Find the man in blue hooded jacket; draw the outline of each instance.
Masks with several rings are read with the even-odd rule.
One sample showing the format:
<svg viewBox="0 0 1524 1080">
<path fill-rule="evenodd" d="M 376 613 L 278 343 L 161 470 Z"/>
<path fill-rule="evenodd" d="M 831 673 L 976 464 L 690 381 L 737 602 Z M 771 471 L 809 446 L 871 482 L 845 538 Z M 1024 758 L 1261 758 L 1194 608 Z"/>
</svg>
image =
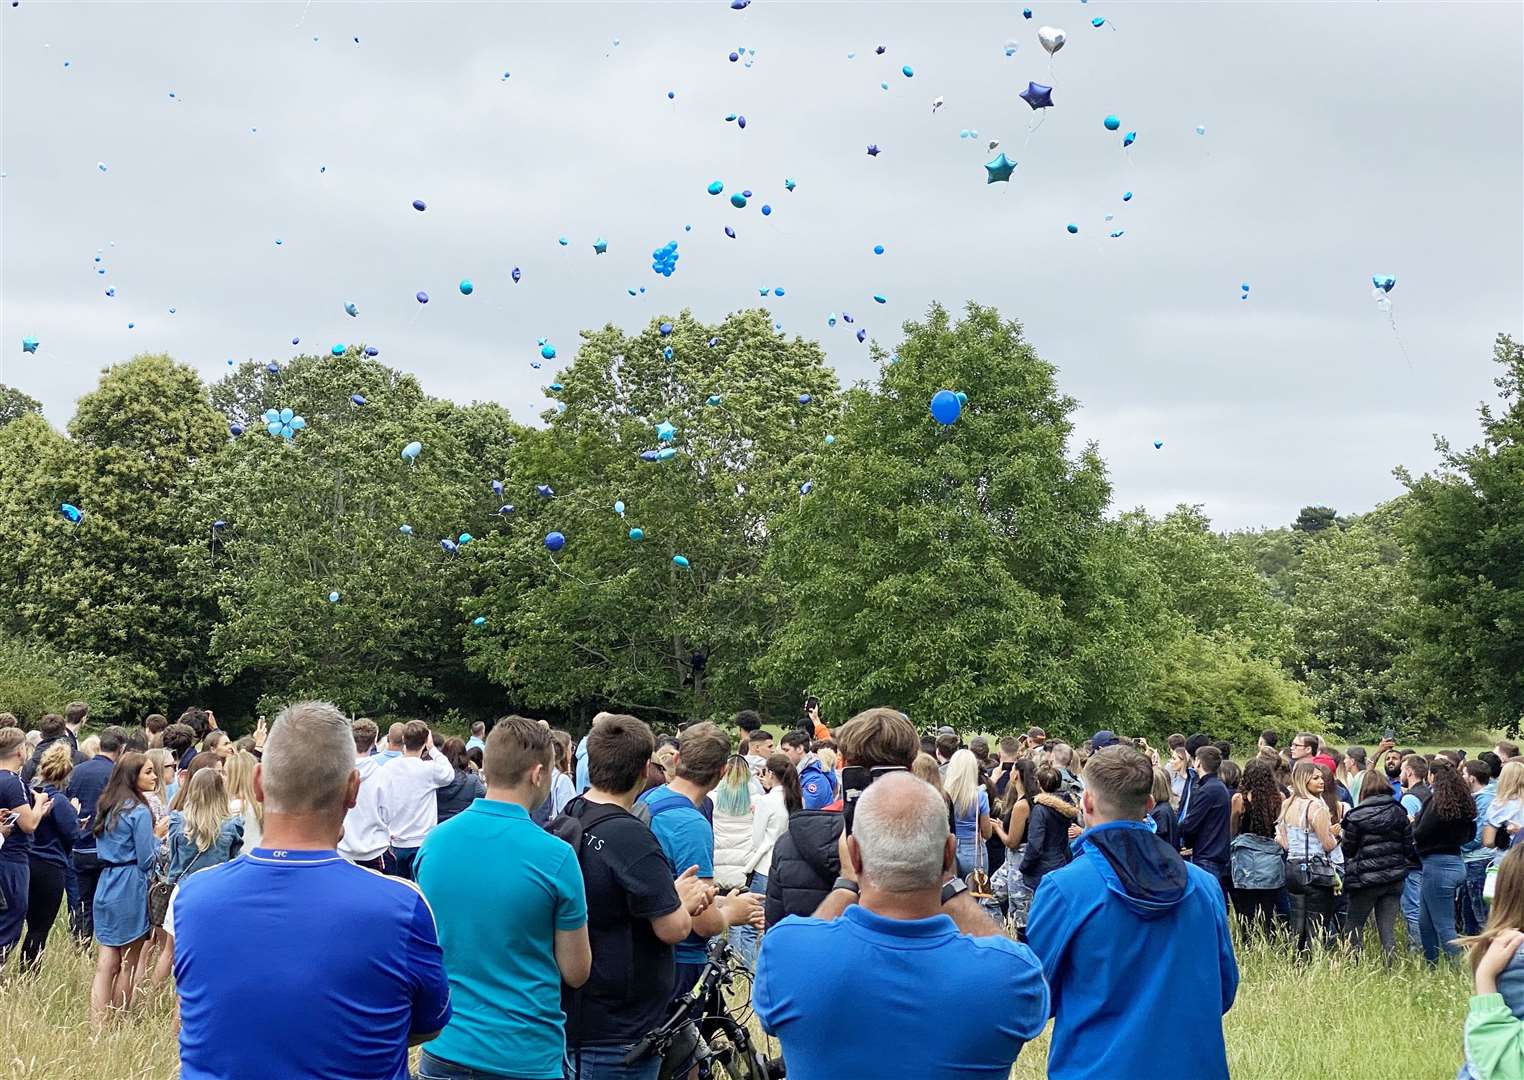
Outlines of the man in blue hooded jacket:
<svg viewBox="0 0 1524 1080">
<path fill-rule="evenodd" d="M 1084 771 L 1083 807 L 1088 828 L 1073 845 L 1074 862 L 1044 876 L 1032 902 L 1027 930 L 1028 943 L 1041 960 L 1049 986 L 1054 1019 L 1047 1074 L 1053 1080 L 1095 1080 L 1164 1075 L 1204 1080 L 1228 1080 L 1221 1019 L 1234 1000 L 1239 978 L 1220 888 L 1211 873 L 1187 863 L 1148 826 L 1153 770 L 1146 756 L 1119 745 L 1094 753 Z M 1185 1033 L 1161 1052 L 1160 1032 Z"/>
</svg>

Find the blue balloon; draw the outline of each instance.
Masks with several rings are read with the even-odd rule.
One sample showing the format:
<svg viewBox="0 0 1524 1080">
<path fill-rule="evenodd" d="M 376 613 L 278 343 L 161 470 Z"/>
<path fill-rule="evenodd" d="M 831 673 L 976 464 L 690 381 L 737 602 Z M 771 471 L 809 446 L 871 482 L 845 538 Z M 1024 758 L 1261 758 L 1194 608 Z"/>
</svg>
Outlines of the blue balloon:
<svg viewBox="0 0 1524 1080">
<path fill-rule="evenodd" d="M 477 616 L 472 621 L 473 625 L 478 627 L 484 625 L 486 621 L 485 617 L 481 616 Z"/>
<path fill-rule="evenodd" d="M 799 394 L 798 401 L 800 405 L 807 405 L 811 403 L 812 399 L 811 395 L 807 393 Z"/>
<path fill-rule="evenodd" d="M 882 294 L 874 294 L 873 299 L 876 303 L 883 304 L 887 304 L 887 300 Z"/>
<path fill-rule="evenodd" d="M 1123 143 L 1124 148 L 1131 146 L 1135 142 L 1136 136 L 1136 131 L 1130 131 L 1124 136 Z"/>
<path fill-rule="evenodd" d="M 331 354 L 334 356 L 342 356 L 346 351 L 346 346 L 341 343 L 335 343 L 331 349 Z"/>
<path fill-rule="evenodd" d="M 1029 104 L 1030 108 L 1034 110 L 1050 107 L 1054 104 L 1052 98 L 1052 87 L 1030 81 L 1027 89 L 1021 92 L 1020 97 Z"/>
<path fill-rule="evenodd" d="M 908 65 L 904 65 L 902 68 L 902 75 L 907 78 L 913 77 L 914 73 L 912 67 Z"/>
<path fill-rule="evenodd" d="M 521 271 L 519 267 L 515 266 L 511 273 L 511 277 L 514 283 L 518 283 L 521 278 Z"/>
<path fill-rule="evenodd" d="M 412 205 L 415 210 L 421 212 L 426 211 L 426 204 L 423 200 L 419 199 L 413 201 Z"/>
<path fill-rule="evenodd" d="M 1071 234 L 1076 234 L 1080 231 L 1078 225 L 1074 223 L 1069 223 L 1066 227 L 1067 232 Z"/>
<path fill-rule="evenodd" d="M 674 447 L 665 447 L 657 451 L 657 461 L 664 461 L 669 460 L 676 455 L 677 451 Z"/>
<path fill-rule="evenodd" d="M 352 403 L 357 406 L 362 406 L 367 404 L 367 400 L 362 394 L 353 394 L 350 399 Z"/>
<path fill-rule="evenodd" d="M 772 212 L 770 205 L 764 204 L 761 208 L 761 213 L 765 216 L 770 216 Z"/>
<path fill-rule="evenodd" d="M 800 495 L 808 495 L 813 489 L 813 481 L 807 481 L 800 485 Z"/>
<path fill-rule="evenodd" d="M 1155 439 L 1153 445 L 1156 450 L 1162 449 L 1163 444 L 1162 440 Z"/>
<path fill-rule="evenodd" d="M 724 188 L 723 182 L 719 180 L 714 180 L 708 185 L 707 190 L 710 195 L 718 195 L 722 193 Z"/>
<path fill-rule="evenodd" d="M 1099 28 L 1104 25 L 1106 20 L 1101 17 L 1096 17 L 1091 20 L 1091 25 L 1095 28 Z"/>
<path fill-rule="evenodd" d="M 790 192 L 794 190 L 796 186 L 796 182 L 791 178 L 785 178 L 784 182 L 786 190 L 790 191 Z"/>
<path fill-rule="evenodd" d="M 74 524 L 78 524 L 82 520 L 83 514 L 79 508 L 69 503 L 63 503 L 60 507 L 60 511 L 67 520 Z"/>
<path fill-rule="evenodd" d="M 706 400 L 706 404 L 712 406 L 719 406 L 722 402 L 722 396 L 718 394 L 712 394 Z"/>
<path fill-rule="evenodd" d="M 883 255 L 885 252 L 885 247 L 881 244 L 876 244 L 873 248 L 873 253 L 876 255 Z"/>
<path fill-rule="evenodd" d="M 642 541 L 644 538 L 644 533 L 642 529 L 638 527 L 634 527 L 629 530 L 628 536 L 632 541 Z"/>
<path fill-rule="evenodd" d="M 742 194 L 738 192 L 732 194 L 730 201 L 733 206 L 737 208 L 744 208 L 747 204 L 747 198 Z"/>
<path fill-rule="evenodd" d="M 540 484 L 535 486 L 537 494 L 544 498 L 552 498 L 555 494 L 554 490 L 550 485 Z"/>
<path fill-rule="evenodd" d="M 856 333 L 856 340 L 860 343 L 864 342 L 867 335 L 865 329 L 859 329 Z"/>
<path fill-rule="evenodd" d="M 1118 130 L 1120 126 L 1120 119 L 1114 115 L 1109 115 L 1104 118 L 1103 124 L 1106 130 L 1113 131 Z"/>
<path fill-rule="evenodd" d="M 736 238 L 735 230 L 729 226 L 725 226 L 723 230 L 726 236 L 732 239 Z"/>
<path fill-rule="evenodd" d="M 442 550 L 448 554 L 455 554 L 458 550 L 455 542 L 447 538 L 439 540 L 439 542 Z"/>
<path fill-rule="evenodd" d="M 546 535 L 544 539 L 545 546 L 552 552 L 558 552 L 565 546 L 566 540 L 563 534 L 558 531 L 553 531 Z"/>
<path fill-rule="evenodd" d="M 418 303 L 423 304 L 427 304 L 429 301 L 429 294 L 425 291 L 419 291 L 415 297 Z"/>
<path fill-rule="evenodd" d="M 344 306 L 345 313 L 355 318 L 358 314 L 358 306 L 352 302 L 347 302 Z"/>
<path fill-rule="evenodd" d="M 1024 19 L 1029 20 L 1033 18 L 1033 14 L 1032 9 L 1028 8 L 1024 8 L 1022 14 Z"/>
<path fill-rule="evenodd" d="M 939 390 L 931 399 L 930 410 L 933 417 L 938 424 L 945 426 L 950 425 L 958 419 L 961 413 L 962 407 L 956 394 L 949 390 Z"/>
<path fill-rule="evenodd" d="M 545 359 L 554 359 L 557 354 L 555 347 L 547 343 L 541 346 L 541 356 Z"/>
<path fill-rule="evenodd" d="M 689 561 L 684 555 L 673 555 L 672 560 L 673 564 L 679 568 L 685 569 L 689 568 Z"/>
<path fill-rule="evenodd" d="M 235 437 L 241 436 L 244 431 L 244 426 L 235 422 L 229 425 L 230 434 Z"/>
<path fill-rule="evenodd" d="M 458 544 L 463 545 L 470 543 L 474 538 L 469 532 L 463 532 L 459 537 Z"/>
<path fill-rule="evenodd" d="M 673 329 L 673 325 L 669 322 L 664 322 L 659 325 L 659 333 L 663 336 L 669 335 Z"/>
<path fill-rule="evenodd" d="M 1130 190 L 1124 192 L 1122 198 L 1125 203 L 1132 200 L 1133 194 Z"/>
<path fill-rule="evenodd" d="M 33 337 L 27 337 L 22 340 L 22 345 L 24 353 L 36 353 L 40 343 L 39 340 Z"/>
<path fill-rule="evenodd" d="M 403 523 L 399 527 L 399 531 L 401 534 L 409 537 L 413 535 L 413 530 L 411 525 Z"/>
<path fill-rule="evenodd" d="M 1373 275 L 1372 280 L 1373 286 L 1384 293 L 1388 293 L 1396 286 L 1396 277 L 1389 275 Z"/>
<path fill-rule="evenodd" d="M 289 424 L 293 419 L 295 414 L 290 408 L 284 408 L 279 411 L 279 418 L 282 423 Z"/>
<path fill-rule="evenodd" d="M 654 462 L 658 460 L 658 451 L 653 449 L 651 450 L 644 450 L 639 454 L 643 461 Z"/>
<path fill-rule="evenodd" d="M 513 504 L 505 504 L 500 506 L 498 512 L 500 516 L 508 516 L 514 514 L 516 509 Z"/>
<path fill-rule="evenodd" d="M 459 284 L 459 291 L 464 295 L 471 295 L 474 291 L 474 283 L 468 279 L 463 279 Z"/>
<path fill-rule="evenodd" d="M 621 516 L 623 516 L 625 512 L 625 504 L 620 500 L 616 500 L 613 511 Z"/>
<path fill-rule="evenodd" d="M 412 461 L 416 459 L 421 452 L 422 448 L 421 442 L 417 441 L 411 441 L 404 446 L 401 451 L 401 457 L 406 460 Z"/>
<path fill-rule="evenodd" d="M 379 351 L 376 347 L 366 346 L 363 353 L 368 357 L 374 357 L 379 355 Z"/>
<path fill-rule="evenodd" d="M 340 599 L 340 593 L 337 591 L 333 591 L 328 594 L 328 601 L 331 603 L 337 603 Z"/>
<path fill-rule="evenodd" d="M 957 391 L 955 395 L 961 407 L 967 405 L 968 398 L 965 392 Z"/>
</svg>

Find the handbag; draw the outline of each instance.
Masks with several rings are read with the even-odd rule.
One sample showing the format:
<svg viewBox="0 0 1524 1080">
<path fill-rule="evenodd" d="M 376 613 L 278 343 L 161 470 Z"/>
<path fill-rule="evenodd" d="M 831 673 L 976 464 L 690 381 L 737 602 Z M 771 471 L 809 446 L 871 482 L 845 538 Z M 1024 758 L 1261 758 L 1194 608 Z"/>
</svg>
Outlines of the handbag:
<svg viewBox="0 0 1524 1080">
<path fill-rule="evenodd" d="M 1286 886 L 1289 892 L 1295 895 L 1304 895 L 1313 888 L 1336 888 L 1340 883 L 1338 876 L 1326 854 L 1320 851 L 1315 854 L 1311 851 L 1309 823 L 1311 802 L 1310 799 L 1304 808 L 1304 850 L 1300 857 L 1295 859 L 1288 858 L 1286 869 Z"/>
<path fill-rule="evenodd" d="M 190 874 L 202 858 L 211 851 L 211 847 L 199 851 L 188 866 L 178 875 L 171 877 L 168 873 L 168 855 L 159 860 L 150 876 L 147 897 L 147 912 L 150 925 L 156 928 L 163 927 L 171 897 L 179 881 Z"/>
</svg>

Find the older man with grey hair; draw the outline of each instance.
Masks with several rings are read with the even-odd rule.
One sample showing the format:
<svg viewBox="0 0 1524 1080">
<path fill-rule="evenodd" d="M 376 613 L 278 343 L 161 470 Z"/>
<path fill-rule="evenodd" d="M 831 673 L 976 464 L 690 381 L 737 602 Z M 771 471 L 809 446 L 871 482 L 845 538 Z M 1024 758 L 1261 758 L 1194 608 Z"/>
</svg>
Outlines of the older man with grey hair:
<svg viewBox="0 0 1524 1080">
<path fill-rule="evenodd" d="M 268 1076 L 355 1076 L 408 1080 L 408 1047 L 435 1037 L 451 1018 L 449 991 L 433 915 L 413 883 L 349 863 L 335 849 L 360 786 L 352 727 L 336 707 L 319 701 L 290 705 L 276 718 L 254 777 L 255 796 L 265 805 L 262 845 L 234 861 L 187 876 L 174 893 L 164 928 L 175 941 L 175 974 L 181 1010 L 180 1074 L 188 1080 L 260 1080 Z M 257 1023 L 229 1026 L 226 1017 L 259 1002 Z"/>
<path fill-rule="evenodd" d="M 869 1075 L 1005 1079 L 1025 1042 L 1041 1033 L 1049 1012 L 1048 992 L 1036 957 L 1027 947 L 993 931 L 980 937 L 961 933 L 943 903 L 962 898 L 955 878 L 956 841 L 949 831 L 947 805 L 942 794 L 909 773 L 890 773 L 874 781 L 857 801 L 853 831 L 843 842 L 842 879 L 815 918 L 784 918 L 764 936 L 753 995 L 754 1009 L 765 1031 L 780 1038 L 790 1080 L 820 1080 Z M 849 1003 L 853 1020 L 843 1024 L 841 1008 Z"/>
</svg>

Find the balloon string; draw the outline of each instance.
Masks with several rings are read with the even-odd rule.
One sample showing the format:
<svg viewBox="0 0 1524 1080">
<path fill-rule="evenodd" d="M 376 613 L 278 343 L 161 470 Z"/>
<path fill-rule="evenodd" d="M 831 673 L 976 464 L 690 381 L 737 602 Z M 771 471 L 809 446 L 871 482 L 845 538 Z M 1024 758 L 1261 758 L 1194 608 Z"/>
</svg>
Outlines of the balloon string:
<svg viewBox="0 0 1524 1080">
<path fill-rule="evenodd" d="M 1045 121 L 1047 109 L 1039 109 L 1037 118 L 1029 122 L 1027 134 L 1022 146 L 1023 153 L 1032 137 Z"/>
<path fill-rule="evenodd" d="M 311 6 L 312 0 L 306 0 L 306 3 L 299 21 L 296 25 L 295 29 L 301 29 L 306 17 L 308 10 Z"/>
<path fill-rule="evenodd" d="M 1390 327 L 1402 353 L 1411 373 L 1416 373 L 1407 349 L 1396 324 L 1394 312 L 1388 301 L 1387 310 Z"/>
</svg>

